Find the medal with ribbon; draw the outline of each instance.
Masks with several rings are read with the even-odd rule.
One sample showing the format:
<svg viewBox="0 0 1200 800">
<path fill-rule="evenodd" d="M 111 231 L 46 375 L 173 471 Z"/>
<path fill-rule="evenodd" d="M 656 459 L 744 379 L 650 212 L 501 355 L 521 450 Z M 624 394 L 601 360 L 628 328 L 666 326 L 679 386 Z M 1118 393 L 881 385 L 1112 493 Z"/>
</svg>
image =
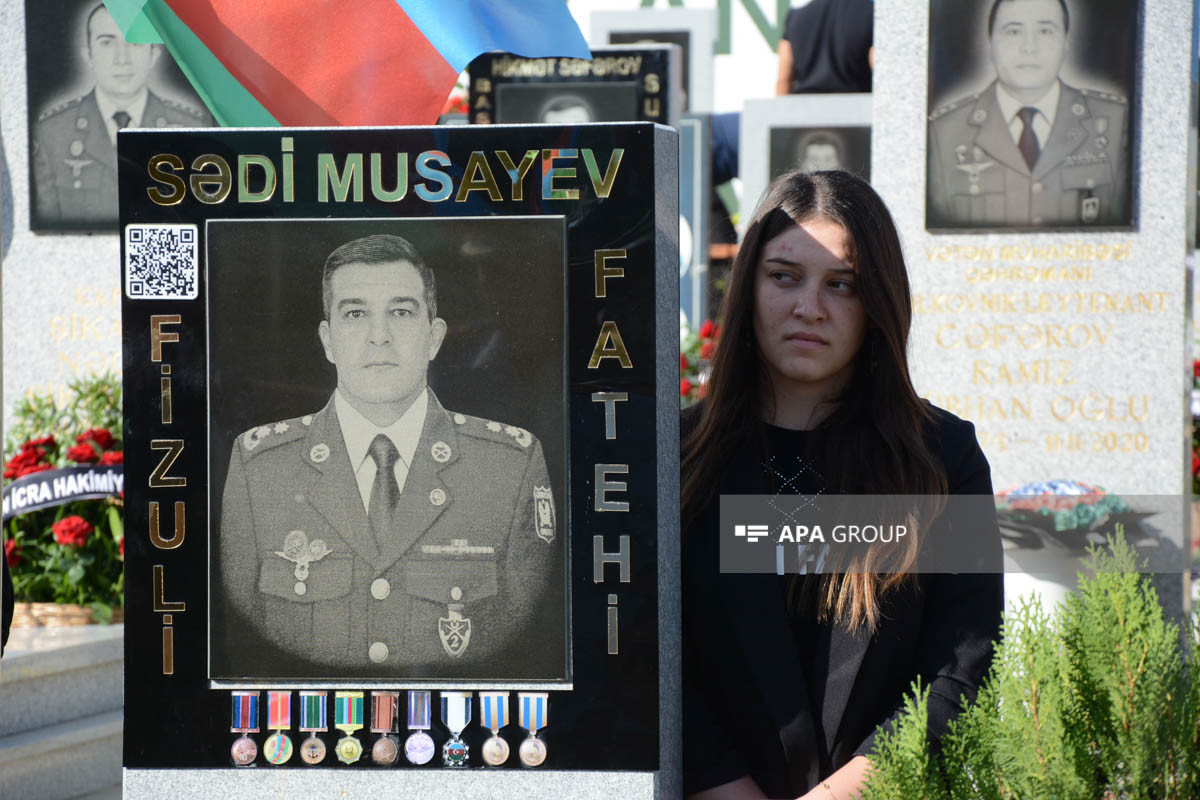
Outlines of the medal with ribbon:
<svg viewBox="0 0 1200 800">
<path fill-rule="evenodd" d="M 317 732 L 324 732 L 328 730 L 327 711 L 327 691 L 300 691 L 301 709 L 300 723 L 298 729 L 302 732 L 310 732 L 310 737 L 304 740 L 299 748 L 301 757 L 307 764 L 314 765 L 319 763 L 326 757 L 326 747 L 322 739 L 317 736 Z"/>
<path fill-rule="evenodd" d="M 407 760 L 416 765 L 424 765 L 433 758 L 435 751 L 435 744 L 426 731 L 431 727 L 431 711 L 432 703 L 430 691 L 408 691 L 408 703 L 407 726 L 411 733 L 405 741 L 404 750 Z"/>
<path fill-rule="evenodd" d="M 547 758 L 547 749 L 543 741 L 537 737 L 537 732 L 548 724 L 548 693 L 528 693 L 520 692 L 518 696 L 518 706 L 519 726 L 529 731 L 530 736 L 521 743 L 519 750 L 519 757 L 523 764 L 532 767 L 540 766 Z"/>
<path fill-rule="evenodd" d="M 283 732 L 291 728 L 291 691 L 268 691 L 268 729 L 273 731 L 264 744 L 264 755 L 269 763 L 279 765 L 288 761 L 293 753 L 292 740 Z"/>
<path fill-rule="evenodd" d="M 337 691 L 335 695 L 335 727 L 346 735 L 338 741 L 335 747 L 335 752 L 339 760 L 347 764 L 355 763 L 361 757 L 363 750 L 362 745 L 352 734 L 363 727 L 363 692 L 349 692 Z"/>
<path fill-rule="evenodd" d="M 451 738 L 442 747 L 443 764 L 452 767 L 465 767 L 469 757 L 468 746 L 461 738 L 462 731 L 470 724 L 472 692 L 450 691 L 442 691 L 441 696 L 441 720 L 451 734 Z"/>
<path fill-rule="evenodd" d="M 505 691 L 480 691 L 479 696 L 481 725 L 493 734 L 483 745 L 481 751 L 482 758 L 488 765 L 497 766 L 502 764 L 509 758 L 510 750 L 508 743 L 499 734 L 500 729 L 508 725 L 510 721 L 509 712 L 509 693 Z"/>
<path fill-rule="evenodd" d="M 258 717 L 259 711 L 258 707 L 261 691 L 233 691 L 232 696 L 232 715 L 231 732 L 244 734 L 231 745 L 231 756 L 236 766 L 247 766 L 257 758 L 257 744 L 246 734 L 259 732 Z"/>
<path fill-rule="evenodd" d="M 398 740 L 389 734 L 397 732 L 398 692 L 372 692 L 372 719 L 371 732 L 383 734 L 374 744 L 372 750 L 372 758 L 377 764 L 390 765 L 396 761 L 399 750 Z"/>
</svg>

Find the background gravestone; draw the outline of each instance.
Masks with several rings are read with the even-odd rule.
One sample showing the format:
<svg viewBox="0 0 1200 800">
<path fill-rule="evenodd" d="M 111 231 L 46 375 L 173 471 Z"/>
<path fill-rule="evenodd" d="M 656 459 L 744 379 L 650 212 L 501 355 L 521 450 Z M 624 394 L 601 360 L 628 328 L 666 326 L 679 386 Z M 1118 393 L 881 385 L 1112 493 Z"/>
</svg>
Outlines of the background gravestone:
<svg viewBox="0 0 1200 800">
<path fill-rule="evenodd" d="M 1185 401 L 1190 380 L 1184 265 L 1194 220 L 1189 162 L 1193 6 L 1188 0 L 1105 5 L 1140 22 L 1134 31 L 1112 31 L 1089 4 L 1068 0 L 1072 15 L 1063 81 L 1102 87 L 1059 112 L 1088 124 L 1078 136 L 1075 167 L 1085 171 L 1110 158 L 1119 115 L 1111 109 L 1106 133 L 1098 130 L 1096 109 L 1121 107 L 1119 80 L 1100 80 L 1111 72 L 1136 76 L 1124 103 L 1132 181 L 1129 190 L 1131 226 L 1081 217 L 1074 225 L 1013 217 L 1008 228 L 940 232 L 926 221 L 927 144 L 953 134 L 944 154 L 963 181 L 961 207 L 968 210 L 1001 169 L 987 149 L 937 121 L 961 113 L 974 132 L 984 130 L 987 112 L 972 97 L 986 92 L 993 74 L 988 62 L 986 20 L 990 2 L 935 4 L 907 0 L 876 5 L 876 60 L 872 182 L 886 200 L 899 226 L 913 285 L 915 316 L 911 361 L 918 390 L 937 405 L 974 421 L 998 491 L 1044 479 L 1069 478 L 1127 496 L 1166 496 L 1178 519 L 1186 520 L 1190 432 Z M 928 94 L 932 81 L 920 80 L 952 53 L 959 57 L 969 49 L 975 68 L 948 108 Z M 1088 37 L 1126 35 L 1136 46 L 1132 68 L 1107 63 Z M 1075 562 L 1067 560 L 1057 581 L 1034 584 L 1056 597 L 1073 581 Z M 1181 579 L 1171 575 L 1167 602 L 1178 608 Z M 1080 194 L 1067 197 L 1086 213 L 1086 176 L 1081 175 Z M 1009 575 L 1009 596 L 1032 585 L 1020 576 Z M 1176 525 L 1163 532 L 1183 546 L 1184 534 Z M 950 5 L 957 21 L 953 33 L 943 24 Z"/>
</svg>

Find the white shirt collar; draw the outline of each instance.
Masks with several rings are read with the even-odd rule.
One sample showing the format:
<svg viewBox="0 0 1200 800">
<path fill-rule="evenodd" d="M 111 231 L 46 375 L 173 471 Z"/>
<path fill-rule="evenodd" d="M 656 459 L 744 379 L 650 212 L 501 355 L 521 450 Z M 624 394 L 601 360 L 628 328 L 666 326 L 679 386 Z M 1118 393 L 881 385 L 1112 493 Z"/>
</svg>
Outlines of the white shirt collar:
<svg viewBox="0 0 1200 800">
<path fill-rule="evenodd" d="M 115 143 L 115 136 L 118 126 L 113 116 L 117 111 L 124 110 L 130 115 L 129 127 L 138 127 L 142 125 L 143 117 L 149 94 L 147 87 L 142 89 L 132 103 L 122 106 L 116 104 L 96 86 L 95 92 L 96 100 L 99 112 L 109 133 L 110 139 Z"/>
<path fill-rule="evenodd" d="M 1046 120 L 1049 126 L 1053 127 L 1061 92 L 1061 81 L 1055 80 L 1053 84 L 1039 100 L 1031 104 L 1025 104 L 1014 97 L 997 81 L 996 90 L 997 101 L 1006 124 L 1011 124 L 1019 111 L 1027 105 L 1034 107 Z"/>
<path fill-rule="evenodd" d="M 356 472 L 369 455 L 369 447 L 377 434 L 383 433 L 391 439 L 405 465 L 410 467 L 423 429 L 428 406 L 428 390 L 424 389 L 400 418 L 390 425 L 382 428 L 374 424 L 354 408 L 338 388 L 334 396 L 335 408 L 351 465 Z"/>
</svg>

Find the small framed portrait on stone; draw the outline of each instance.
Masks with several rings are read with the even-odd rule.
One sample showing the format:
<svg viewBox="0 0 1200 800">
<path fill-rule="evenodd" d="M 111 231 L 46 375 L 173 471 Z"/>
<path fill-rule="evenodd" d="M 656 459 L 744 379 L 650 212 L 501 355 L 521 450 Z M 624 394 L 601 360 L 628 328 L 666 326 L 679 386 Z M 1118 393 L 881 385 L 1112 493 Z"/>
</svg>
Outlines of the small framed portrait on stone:
<svg viewBox="0 0 1200 800">
<path fill-rule="evenodd" d="M 1130 229 L 1136 222 L 1132 148 L 1137 140 L 1137 50 L 1140 39 L 1141 2 L 1134 0 L 932 0 L 929 15 L 929 41 L 926 229 L 954 231 Z"/>
<path fill-rule="evenodd" d="M 216 124 L 163 45 L 127 43 L 108 9 L 98 0 L 25 0 L 30 170 L 31 229 L 38 231 L 95 230 L 116 231 L 118 211 L 115 133 L 122 128 L 205 127 Z"/>
<path fill-rule="evenodd" d="M 682 69 L 680 47 L 673 44 L 640 44 L 592 47 L 592 60 L 565 58 L 524 58 L 505 53 L 485 53 L 471 62 L 469 69 L 469 96 L 470 120 L 472 124 L 517 123 L 573 124 L 592 122 L 646 121 L 675 126 L 679 118 L 682 94 L 679 82 Z"/>
<path fill-rule="evenodd" d="M 715 8 L 699 9 L 679 7 L 625 11 L 608 10 L 591 12 L 591 44 L 597 48 L 615 44 L 665 43 L 678 45 L 681 50 L 681 76 L 682 110 L 696 112 L 711 111 L 713 107 L 713 53 L 717 32 L 717 13 Z"/>
<path fill-rule="evenodd" d="M 872 95 L 868 94 L 825 94 L 821 95 L 790 95 L 746 102 L 741 121 L 739 148 L 739 165 L 747 205 L 755 203 L 773 178 L 791 169 L 817 170 L 834 169 L 849 171 L 869 180 L 871 172 Z"/>
<path fill-rule="evenodd" d="M 842 170 L 852 172 L 866 179 L 870 180 L 870 160 L 871 130 L 869 126 L 847 127 L 780 127 L 770 129 L 770 162 L 769 173 L 772 180 L 787 171 L 798 168 L 807 171 L 830 170 Z"/>
</svg>

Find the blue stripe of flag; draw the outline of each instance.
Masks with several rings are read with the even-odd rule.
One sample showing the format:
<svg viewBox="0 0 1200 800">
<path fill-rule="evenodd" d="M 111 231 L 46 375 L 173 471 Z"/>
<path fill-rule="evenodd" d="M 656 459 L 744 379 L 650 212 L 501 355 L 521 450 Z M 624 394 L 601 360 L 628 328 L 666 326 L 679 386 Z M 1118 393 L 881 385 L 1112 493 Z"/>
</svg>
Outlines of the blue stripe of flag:
<svg viewBox="0 0 1200 800">
<path fill-rule="evenodd" d="M 462 71 L 480 53 L 498 50 L 529 57 L 554 56 L 591 59 L 591 52 L 564 0 L 395 0 L 454 70 Z"/>
</svg>

